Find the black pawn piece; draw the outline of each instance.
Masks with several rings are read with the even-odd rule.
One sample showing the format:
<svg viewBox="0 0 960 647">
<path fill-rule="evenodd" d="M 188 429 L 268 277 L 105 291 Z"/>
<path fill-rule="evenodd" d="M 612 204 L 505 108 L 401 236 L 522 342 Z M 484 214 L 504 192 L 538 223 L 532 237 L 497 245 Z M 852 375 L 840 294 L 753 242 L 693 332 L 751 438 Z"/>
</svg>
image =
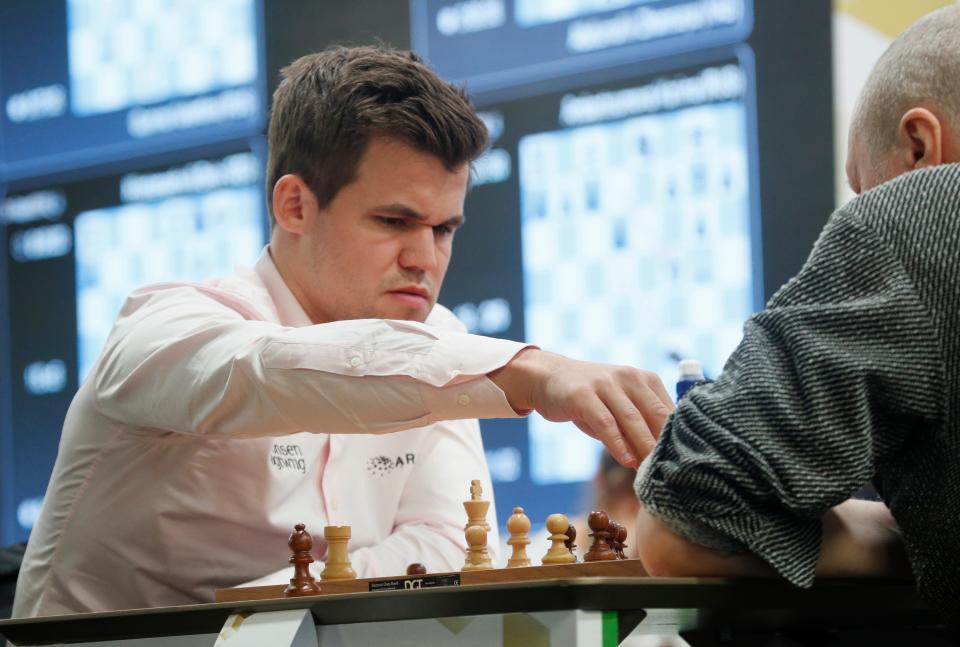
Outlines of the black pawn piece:
<svg viewBox="0 0 960 647">
<path fill-rule="evenodd" d="M 618 532 L 619 524 L 611 520 L 608 524 L 607 529 L 608 534 L 606 540 L 610 549 L 617 556 L 616 545 L 616 539 Z"/>
<path fill-rule="evenodd" d="M 407 575 L 425 575 L 427 572 L 426 568 L 423 564 L 419 563 L 412 563 L 407 567 L 406 572 Z"/>
<path fill-rule="evenodd" d="M 575 542 L 577 534 L 575 526 L 571 523 L 565 533 L 567 537 L 564 543 L 567 548 L 571 554 L 576 555 L 575 551 L 577 547 Z"/>
<path fill-rule="evenodd" d="M 619 559 L 627 559 L 624 550 L 626 546 L 625 542 L 627 537 L 627 529 L 625 526 L 618 524 L 618 531 L 616 539 L 616 550 Z"/>
<path fill-rule="evenodd" d="M 584 556 L 584 561 L 586 562 L 611 560 L 616 559 L 616 555 L 610 548 L 607 541 L 609 535 L 608 526 L 610 521 L 608 515 L 602 511 L 592 511 L 588 517 L 588 526 L 593 532 L 589 535 L 593 538 L 593 542 L 589 550 Z"/>
</svg>

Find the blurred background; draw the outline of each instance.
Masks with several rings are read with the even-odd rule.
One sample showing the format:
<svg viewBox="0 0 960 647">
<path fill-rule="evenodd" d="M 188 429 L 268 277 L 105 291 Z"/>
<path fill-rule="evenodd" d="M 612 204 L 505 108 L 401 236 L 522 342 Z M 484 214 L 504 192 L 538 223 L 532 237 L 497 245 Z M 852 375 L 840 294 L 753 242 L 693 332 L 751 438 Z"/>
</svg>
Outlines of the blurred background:
<svg viewBox="0 0 960 647">
<path fill-rule="evenodd" d="M 470 223 L 459 236 L 441 299 L 475 333 L 536 342 L 545 348 L 585 359 L 634 365 L 657 371 L 670 387 L 680 357 L 700 358 L 708 375 L 716 375 L 740 338 L 742 322 L 799 269 L 831 210 L 850 196 L 843 175 L 846 128 L 856 95 L 874 60 L 903 27 L 946 1 L 831 0 L 351 0 L 3 0 L 0 17 L 0 545 L 24 540 L 38 517 L 69 401 L 98 354 L 126 293 L 145 283 L 173 279 L 199 280 L 253 263 L 268 236 L 263 177 L 267 112 L 280 67 L 303 54 L 334 44 L 383 43 L 420 52 L 444 78 L 466 85 L 490 132 L 492 147 L 477 165 L 466 208 Z M 520 504 L 536 524 L 555 511 L 576 516 L 596 504 L 629 508 L 629 476 L 601 463 L 600 445 L 575 430 L 533 416 L 525 420 L 481 421 L 502 522 Z"/>
</svg>

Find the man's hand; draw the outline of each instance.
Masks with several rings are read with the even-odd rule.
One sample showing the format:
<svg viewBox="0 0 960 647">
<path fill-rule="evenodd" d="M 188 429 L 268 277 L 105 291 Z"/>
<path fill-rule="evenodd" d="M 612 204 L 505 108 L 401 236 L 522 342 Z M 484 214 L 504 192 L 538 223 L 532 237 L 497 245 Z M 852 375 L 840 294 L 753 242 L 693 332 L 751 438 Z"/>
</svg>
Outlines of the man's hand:
<svg viewBox="0 0 960 647">
<path fill-rule="evenodd" d="M 603 442 L 612 456 L 625 466 L 634 468 L 651 451 L 674 405 L 658 376 L 654 373 L 633 368 L 578 361 L 537 349 L 524 349 L 504 367 L 489 374 L 490 379 L 503 390 L 511 406 L 519 412 L 535 410 L 548 420 L 555 422 L 572 421 L 585 433 Z"/>
</svg>

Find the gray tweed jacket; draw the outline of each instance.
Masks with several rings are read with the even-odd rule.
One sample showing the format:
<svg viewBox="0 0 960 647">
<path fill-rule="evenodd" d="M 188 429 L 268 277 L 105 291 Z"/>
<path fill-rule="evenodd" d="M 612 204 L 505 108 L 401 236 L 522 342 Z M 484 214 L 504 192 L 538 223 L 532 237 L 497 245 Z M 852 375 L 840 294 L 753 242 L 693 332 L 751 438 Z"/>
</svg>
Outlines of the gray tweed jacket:
<svg viewBox="0 0 960 647">
<path fill-rule="evenodd" d="M 745 323 L 744 337 L 716 382 L 694 388 L 669 420 L 651 457 L 644 463 L 635 486 L 646 507 L 676 531 L 694 541 L 727 552 L 752 551 L 793 583 L 810 586 L 819 552 L 822 514 L 872 480 L 899 524 L 920 591 L 955 624 L 960 625 L 960 239 L 960 164 L 907 173 L 856 198 L 832 215 L 801 272 L 776 293 L 765 308 Z"/>
</svg>

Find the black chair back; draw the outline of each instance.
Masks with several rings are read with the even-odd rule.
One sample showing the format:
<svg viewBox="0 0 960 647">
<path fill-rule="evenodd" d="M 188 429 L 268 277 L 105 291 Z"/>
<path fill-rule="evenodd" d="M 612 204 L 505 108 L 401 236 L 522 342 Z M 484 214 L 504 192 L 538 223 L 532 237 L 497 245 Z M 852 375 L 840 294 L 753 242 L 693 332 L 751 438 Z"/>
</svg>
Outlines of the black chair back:
<svg viewBox="0 0 960 647">
<path fill-rule="evenodd" d="M 10 617 L 12 609 L 17 578 L 26 547 L 26 542 L 0 547 L 0 619 L 5 619 Z"/>
</svg>

